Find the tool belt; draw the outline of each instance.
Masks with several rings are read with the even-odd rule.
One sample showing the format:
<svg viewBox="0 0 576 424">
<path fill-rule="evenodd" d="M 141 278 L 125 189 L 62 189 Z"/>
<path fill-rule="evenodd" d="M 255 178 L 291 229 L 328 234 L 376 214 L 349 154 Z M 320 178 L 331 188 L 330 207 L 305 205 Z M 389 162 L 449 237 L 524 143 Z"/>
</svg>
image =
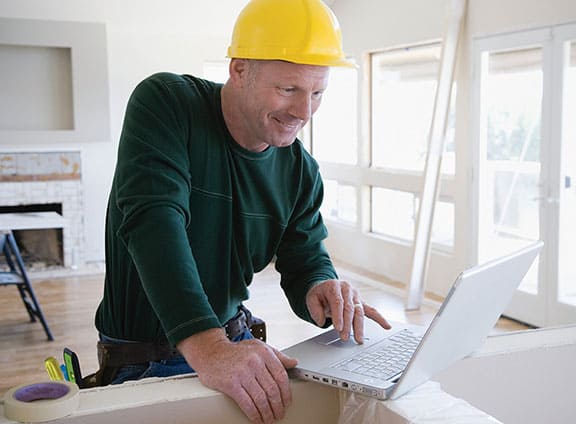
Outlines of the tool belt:
<svg viewBox="0 0 576 424">
<path fill-rule="evenodd" d="M 180 352 L 167 342 L 160 343 L 144 342 L 129 342 L 119 343 L 99 341 L 97 345 L 99 365 L 100 369 L 95 373 L 83 378 L 83 387 L 92 387 L 108 385 L 113 381 L 119 369 L 124 366 L 140 364 L 170 359 L 181 356 Z M 235 316 L 225 323 L 223 327 L 229 340 L 233 340 L 249 329 L 253 337 L 266 342 L 266 326 L 264 321 L 252 315 L 250 311 L 242 305 Z"/>
</svg>

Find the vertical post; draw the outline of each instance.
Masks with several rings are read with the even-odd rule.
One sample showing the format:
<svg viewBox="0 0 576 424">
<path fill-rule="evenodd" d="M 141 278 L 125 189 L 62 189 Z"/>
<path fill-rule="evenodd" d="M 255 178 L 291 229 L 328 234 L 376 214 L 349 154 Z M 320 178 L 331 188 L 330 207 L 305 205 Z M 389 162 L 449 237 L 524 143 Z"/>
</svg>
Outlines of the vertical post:
<svg viewBox="0 0 576 424">
<path fill-rule="evenodd" d="M 438 196 L 442 156 L 444 147 L 446 124 L 449 111 L 451 91 L 454 74 L 458 44 L 466 12 L 467 0 L 451 0 L 451 7 L 447 30 L 443 42 L 442 53 L 431 126 L 429 134 L 428 147 L 424 176 L 424 184 L 418 213 L 413 253 L 412 272 L 407 294 L 406 309 L 411 310 L 420 308 L 424 292 L 424 288 L 430 253 L 431 233 L 436 200 Z"/>
</svg>

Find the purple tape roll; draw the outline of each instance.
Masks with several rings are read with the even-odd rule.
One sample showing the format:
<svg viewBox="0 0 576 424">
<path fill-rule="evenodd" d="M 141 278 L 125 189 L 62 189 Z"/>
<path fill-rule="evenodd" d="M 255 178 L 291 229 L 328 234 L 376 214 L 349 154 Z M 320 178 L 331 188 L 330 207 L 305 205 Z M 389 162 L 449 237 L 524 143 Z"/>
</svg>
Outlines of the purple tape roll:
<svg viewBox="0 0 576 424">
<path fill-rule="evenodd" d="M 57 399 L 63 397 L 70 392 L 69 386 L 57 383 L 45 382 L 47 383 L 40 383 L 23 387 L 15 391 L 13 396 L 17 400 L 23 402 L 32 402 L 37 400 L 50 399 Z"/>
<path fill-rule="evenodd" d="M 33 423 L 53 420 L 61 418 L 74 412 L 79 406 L 79 387 L 74 383 L 63 381 L 51 381 L 19 386 L 11 389 L 4 395 L 4 411 L 6 418 L 16 421 Z"/>
</svg>

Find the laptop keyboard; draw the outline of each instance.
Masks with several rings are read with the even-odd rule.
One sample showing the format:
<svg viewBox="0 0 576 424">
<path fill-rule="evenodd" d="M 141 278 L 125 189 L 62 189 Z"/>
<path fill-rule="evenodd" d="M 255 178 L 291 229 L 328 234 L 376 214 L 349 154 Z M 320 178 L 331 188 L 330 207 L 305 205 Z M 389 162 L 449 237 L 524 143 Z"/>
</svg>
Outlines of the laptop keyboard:
<svg viewBox="0 0 576 424">
<path fill-rule="evenodd" d="M 415 335 L 407 329 L 404 329 L 387 339 L 382 346 L 376 346 L 376 349 L 371 348 L 366 352 L 359 353 L 358 355 L 344 360 L 332 366 L 338 369 L 378 379 L 382 379 L 386 380 L 402 372 L 416 349 L 421 340 L 421 336 Z"/>
</svg>

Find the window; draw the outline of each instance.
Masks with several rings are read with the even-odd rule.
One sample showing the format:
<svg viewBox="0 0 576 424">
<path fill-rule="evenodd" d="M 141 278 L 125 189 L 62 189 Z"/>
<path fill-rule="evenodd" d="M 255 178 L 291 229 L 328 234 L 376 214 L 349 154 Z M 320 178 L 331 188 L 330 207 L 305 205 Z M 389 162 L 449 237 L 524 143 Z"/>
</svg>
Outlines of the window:
<svg viewBox="0 0 576 424">
<path fill-rule="evenodd" d="M 353 225 L 357 224 L 357 191 L 356 187 L 350 185 L 342 184 L 334 180 L 324 179 L 324 198 L 321 210 L 322 216 L 326 219 L 346 224 Z"/>
<path fill-rule="evenodd" d="M 372 203 L 373 207 L 372 222 L 372 231 L 376 234 L 394 237 L 404 241 L 413 241 L 419 204 L 419 198 L 413 193 L 396 190 L 372 187 Z M 453 227 L 454 217 L 454 206 L 452 202 L 438 201 L 435 206 L 435 215 L 432 227 L 432 241 L 435 245 L 449 248 L 453 247 L 454 233 Z"/>
<path fill-rule="evenodd" d="M 312 154 L 319 162 L 348 165 L 356 165 L 358 161 L 357 90 L 357 70 L 350 68 L 331 68 L 328 87 L 323 96 L 321 105 L 313 117 L 309 126 L 312 142 Z M 358 188 L 352 185 L 342 183 L 338 181 L 338 175 L 324 180 L 325 192 L 323 206 L 321 211 L 325 219 L 347 225 L 355 226 L 358 222 Z"/>
<path fill-rule="evenodd" d="M 419 203 L 419 193 L 423 185 L 422 179 L 427 155 L 429 133 L 433 115 L 441 53 L 440 42 L 387 50 L 370 54 L 371 78 L 371 165 L 382 177 L 382 185 L 377 180 L 371 184 L 371 217 L 370 228 L 373 233 L 409 242 L 414 239 Z M 432 234 L 432 240 L 436 247 L 451 249 L 454 243 L 454 206 L 449 195 L 444 195 L 442 202 L 436 202 Z M 455 120 L 454 107 L 452 103 L 448 119 L 442 166 L 442 175 L 453 176 L 455 171 L 455 149 L 454 136 Z M 454 89 L 450 100 L 455 100 Z"/>
<path fill-rule="evenodd" d="M 423 184 L 423 171 L 427 153 L 428 137 L 433 111 L 441 51 L 441 43 L 430 43 L 370 53 L 368 57 L 371 72 L 367 73 L 370 99 L 369 110 L 370 139 L 360 139 L 357 118 L 357 71 L 353 69 L 331 69 L 331 80 L 322 105 L 312 120 L 312 153 L 320 163 L 325 181 L 325 198 L 322 212 L 326 220 L 335 223 L 353 225 L 362 233 L 361 237 L 376 235 L 394 244 L 402 244 L 413 240 L 419 202 L 419 194 Z M 453 249 L 455 212 L 451 184 L 441 186 L 441 201 L 436 203 L 432 239 L 435 247 L 445 251 Z M 452 178 L 454 174 L 454 114 L 453 107 L 448 119 L 443 168 L 443 177 Z"/>
<path fill-rule="evenodd" d="M 372 202 L 372 232 L 381 235 L 385 235 L 408 241 L 413 239 L 416 219 L 417 215 L 416 203 L 416 199 L 413 193 L 376 187 L 372 187 Z"/>
<path fill-rule="evenodd" d="M 315 114 L 312 121 L 313 153 L 316 159 L 320 161 L 331 162 L 343 164 L 356 164 L 358 147 L 357 136 L 358 131 L 357 124 L 357 70 L 350 68 L 331 68 L 328 88 L 323 95 L 322 104 Z"/>
<path fill-rule="evenodd" d="M 429 44 L 385 51 L 371 54 L 372 90 L 371 94 L 372 104 L 372 165 L 378 167 L 422 172 L 424 168 L 427 153 L 428 137 L 432 119 L 441 51 L 441 43 Z M 451 107 L 451 113 L 448 120 L 447 133 L 442 168 L 444 174 L 454 174 L 454 107 Z"/>
</svg>

